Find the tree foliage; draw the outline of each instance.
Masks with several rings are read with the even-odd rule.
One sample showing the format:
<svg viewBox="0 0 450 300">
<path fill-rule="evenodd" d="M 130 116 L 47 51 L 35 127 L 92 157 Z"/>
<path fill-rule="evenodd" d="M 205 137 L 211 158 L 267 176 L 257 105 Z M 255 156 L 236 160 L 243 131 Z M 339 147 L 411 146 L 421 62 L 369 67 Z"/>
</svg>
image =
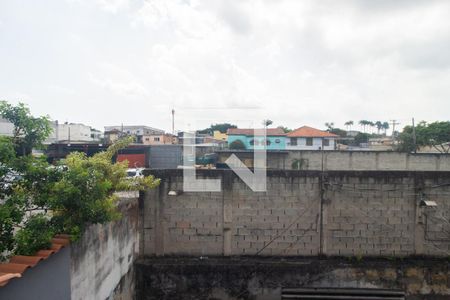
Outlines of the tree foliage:
<svg viewBox="0 0 450 300">
<path fill-rule="evenodd" d="M 269 119 L 263 121 L 263 126 L 266 127 L 267 127 L 273 124 L 273 121 Z"/>
<path fill-rule="evenodd" d="M 87 225 L 108 222 L 120 217 L 117 207 L 117 191 L 126 190 L 140 190 L 156 187 L 160 182 L 152 176 L 131 179 L 126 176 L 127 162 L 112 163 L 112 158 L 117 152 L 131 142 L 131 138 L 121 140 L 109 147 L 107 151 L 98 153 L 91 157 L 87 157 L 84 153 L 73 152 L 57 165 L 53 167 L 47 163 L 44 157 L 38 158 L 20 153 L 15 154 L 14 147 L 15 139 L 1 138 L 0 143 L 0 208 L 0 255 L 13 253 L 27 255 L 33 254 L 38 250 L 48 247 L 53 236 L 57 233 L 69 233 L 74 241 L 80 237 Z M 29 139 L 31 148 L 38 146 L 45 137 L 43 134 L 39 139 Z M 30 133 L 38 131 L 30 127 Z M 37 124 L 41 128 L 47 127 Z"/>
<path fill-rule="evenodd" d="M 213 135 L 214 131 L 219 131 L 222 133 L 226 133 L 229 128 L 237 128 L 237 126 L 229 123 L 219 123 L 217 124 L 211 124 L 211 126 L 202 130 L 199 131 L 199 133 L 204 134 L 208 134 Z"/>
<path fill-rule="evenodd" d="M 450 153 L 450 121 L 440 121 L 431 123 L 427 123 L 423 121 L 417 125 L 415 129 L 416 135 L 416 144 L 414 144 L 414 139 L 413 130 L 412 126 L 406 126 L 403 130 L 398 137 L 398 143 L 397 150 L 403 152 L 412 152 L 419 149 L 420 147 L 424 147 L 428 146 L 433 148 L 439 152 L 444 153 Z"/>
<path fill-rule="evenodd" d="M 289 128 L 284 126 L 279 126 L 276 128 L 278 128 L 282 129 L 284 133 L 287 133 L 292 132 L 292 129 Z"/>
<path fill-rule="evenodd" d="M 13 143 L 17 154 L 22 156 L 30 154 L 33 148 L 41 147 L 44 140 L 48 137 L 52 130 L 50 124 L 48 116 L 34 117 L 31 114 L 29 108 L 25 106 L 22 102 L 15 106 L 5 101 L 0 101 L 0 116 L 11 122 L 14 126 L 13 137 Z"/>
</svg>

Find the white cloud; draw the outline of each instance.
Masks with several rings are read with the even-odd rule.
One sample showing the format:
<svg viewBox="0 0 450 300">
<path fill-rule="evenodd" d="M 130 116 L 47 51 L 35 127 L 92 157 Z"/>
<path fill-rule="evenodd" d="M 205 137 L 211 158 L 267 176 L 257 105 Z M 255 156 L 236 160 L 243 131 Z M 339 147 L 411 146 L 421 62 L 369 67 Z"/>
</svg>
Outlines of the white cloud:
<svg viewBox="0 0 450 300">
<path fill-rule="evenodd" d="M 170 109 L 175 105 L 178 119 L 244 120 L 251 113 L 251 119 L 268 118 L 291 127 L 308 124 L 322 128 L 324 122 L 333 121 L 339 126 L 349 119 L 401 119 L 406 124 L 413 115 L 418 119 L 446 119 L 450 108 L 448 82 L 450 78 L 450 20 L 450 2 L 446 1 L 296 1 L 292 0 L 276 1 L 253 0 L 239 1 L 213 0 L 147 0 L 143 1 L 71 0 L 70 6 L 51 7 L 59 17 L 47 27 L 26 26 L 19 20 L 23 8 L 18 5 L 0 15 L 0 19 L 14 38 L 7 44 L 8 52 L 0 52 L 4 76 L 0 75 L 0 88 L 29 94 L 34 99 L 48 99 L 49 103 L 64 94 L 65 107 L 75 101 L 109 113 L 97 120 L 97 127 L 117 121 L 145 123 L 158 127 L 170 128 Z M 24 61 L 43 73 L 42 77 L 22 75 L 23 82 L 14 81 L 4 74 L 13 74 L 18 68 L 11 61 L 25 49 L 42 50 L 36 53 L 51 54 L 45 59 L 29 56 Z M 107 103 L 122 103 L 126 99 L 133 99 L 125 104 L 139 106 L 139 110 L 116 111 L 116 106 Z M 41 87 L 60 86 L 74 90 L 72 94 Z M 80 37 L 69 44 L 53 36 Z M 39 24 L 40 14 L 26 16 Z M 81 108 L 70 112 L 85 117 Z M 61 62 L 67 65 L 63 73 L 57 67 Z M 43 103 L 52 115 L 53 105 Z M 30 36 L 39 37 L 41 43 L 36 43 Z M 82 22 L 71 19 L 74 13 Z M 70 61 L 65 57 L 70 52 Z"/>
</svg>

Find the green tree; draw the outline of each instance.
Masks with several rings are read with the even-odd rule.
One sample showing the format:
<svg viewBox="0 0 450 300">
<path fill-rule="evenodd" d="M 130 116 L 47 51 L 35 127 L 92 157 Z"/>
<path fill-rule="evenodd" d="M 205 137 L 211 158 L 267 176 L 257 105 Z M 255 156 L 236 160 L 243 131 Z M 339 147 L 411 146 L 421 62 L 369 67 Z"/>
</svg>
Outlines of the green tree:
<svg viewBox="0 0 450 300">
<path fill-rule="evenodd" d="M 359 122 L 359 126 L 360 124 L 363 128 L 363 132 L 366 133 L 366 127 L 369 126 L 371 125 L 369 124 L 373 123 L 367 120 L 360 120 Z"/>
<path fill-rule="evenodd" d="M 384 133 L 385 137 L 387 135 L 387 131 L 390 127 L 388 122 L 383 122 L 382 125 L 383 131 L 384 129 Z"/>
<path fill-rule="evenodd" d="M 376 126 L 377 130 L 377 133 L 379 136 L 381 129 L 383 129 L 383 123 L 381 121 L 377 121 L 373 124 Z"/>
<path fill-rule="evenodd" d="M 345 137 L 347 136 L 347 132 L 346 131 L 339 128 L 332 128 L 329 132 L 337 135 L 341 137 Z"/>
<path fill-rule="evenodd" d="M 351 120 L 348 121 L 344 123 L 346 124 L 343 124 L 347 127 L 347 131 L 350 130 L 351 130 L 351 128 L 354 124 L 355 123 Z"/>
<path fill-rule="evenodd" d="M 325 125 L 327 127 L 327 131 L 331 131 L 334 127 L 334 123 L 332 122 L 326 122 Z"/>
<path fill-rule="evenodd" d="M 0 116 L 11 122 L 14 126 L 13 137 L 12 137 L 15 148 L 17 154 L 22 156 L 30 154 L 34 147 L 41 147 L 43 142 L 51 133 L 51 127 L 49 119 L 47 116 L 35 117 L 32 116 L 28 107 L 21 103 L 15 106 L 5 101 L 0 101 Z"/>
<path fill-rule="evenodd" d="M 273 124 L 273 121 L 269 119 L 263 121 L 263 126 L 267 127 Z"/>
<path fill-rule="evenodd" d="M 11 161 L 15 156 L 14 146 L 12 143 L 11 139 L 8 138 L 3 136 L 0 136 L 0 162 L 4 162 Z"/>
<path fill-rule="evenodd" d="M 406 126 L 403 130 L 398 136 L 398 144 L 396 150 L 403 152 L 411 152 L 417 150 L 421 147 L 427 146 L 433 148 L 441 153 L 450 153 L 450 121 L 444 121 L 429 123 L 429 124 L 423 121 L 417 125 L 415 130 L 416 134 L 416 143 L 414 146 L 414 139 L 413 130 L 412 126 Z"/>
<path fill-rule="evenodd" d="M 12 253 L 27 255 L 34 253 L 38 250 L 49 246 L 51 238 L 56 233 L 69 233 L 74 240 L 80 237 L 87 225 L 98 223 L 104 223 L 120 217 L 117 207 L 117 199 L 116 192 L 123 190 L 140 190 L 156 187 L 160 182 L 152 176 L 131 179 L 126 177 L 127 162 L 112 163 L 112 157 L 121 149 L 125 147 L 131 142 L 133 138 L 128 138 L 121 140 L 109 147 L 107 151 L 98 153 L 92 157 L 88 157 L 83 153 L 72 152 L 59 166 L 51 166 L 46 162 L 45 157 L 38 158 L 19 152 L 17 156 L 14 148 L 17 138 L 0 138 L 0 259 Z M 42 140 L 33 138 L 28 140 L 31 149 Z M 14 132 L 36 132 L 40 130 L 28 127 L 26 131 L 20 131 L 16 127 Z M 21 140 L 26 136 L 22 133 L 18 135 Z M 33 123 L 41 129 L 41 122 Z M 28 112 L 27 107 L 21 106 L 24 110 L 18 110 Z M 26 118 L 36 119 L 27 113 Z M 20 119 L 26 119 L 22 115 Z"/>
<path fill-rule="evenodd" d="M 226 133 L 228 129 L 233 128 L 237 128 L 237 126 L 229 123 L 220 123 L 216 124 L 211 124 L 211 126 L 202 130 L 198 131 L 199 133 L 204 134 L 208 134 L 213 135 L 214 131 L 219 131 L 222 133 Z"/>
<path fill-rule="evenodd" d="M 292 129 L 291 129 L 287 127 L 281 126 L 276 127 L 282 129 L 284 133 L 287 133 L 292 132 Z"/>
<path fill-rule="evenodd" d="M 360 132 L 355 136 L 353 141 L 349 143 L 351 146 L 355 146 L 358 147 L 363 143 L 367 143 L 371 135 L 367 133 L 364 133 Z"/>
<path fill-rule="evenodd" d="M 245 150 L 246 148 L 245 144 L 240 140 L 238 139 L 236 140 L 231 143 L 230 143 L 229 147 L 230 149 L 239 150 Z"/>
</svg>

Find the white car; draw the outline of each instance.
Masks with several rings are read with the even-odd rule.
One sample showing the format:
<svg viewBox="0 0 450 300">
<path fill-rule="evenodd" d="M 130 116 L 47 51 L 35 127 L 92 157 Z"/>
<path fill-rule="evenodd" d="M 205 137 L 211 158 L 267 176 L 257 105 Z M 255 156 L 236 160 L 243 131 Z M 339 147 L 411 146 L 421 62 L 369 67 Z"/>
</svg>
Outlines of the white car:
<svg viewBox="0 0 450 300">
<path fill-rule="evenodd" d="M 127 169 L 127 177 L 131 178 L 136 177 L 143 177 L 143 168 L 129 168 L 131 169 Z"/>
</svg>

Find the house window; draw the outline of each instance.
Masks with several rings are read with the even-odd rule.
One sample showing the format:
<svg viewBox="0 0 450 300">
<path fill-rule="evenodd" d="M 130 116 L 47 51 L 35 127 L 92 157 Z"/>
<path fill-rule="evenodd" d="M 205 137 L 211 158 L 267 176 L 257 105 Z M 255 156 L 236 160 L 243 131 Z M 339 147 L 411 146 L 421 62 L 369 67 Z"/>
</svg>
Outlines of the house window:
<svg viewBox="0 0 450 300">
<path fill-rule="evenodd" d="M 145 138 L 146 141 L 149 141 L 149 138 Z"/>
<path fill-rule="evenodd" d="M 297 146 L 297 138 L 290 138 L 290 144 L 293 146 Z"/>
<path fill-rule="evenodd" d="M 313 144 L 313 138 L 309 137 L 307 138 L 306 139 L 306 145 L 308 146 L 312 146 Z"/>
<path fill-rule="evenodd" d="M 155 141 L 159 142 L 160 140 L 160 138 L 158 137 L 154 137 L 154 141 Z"/>
<path fill-rule="evenodd" d="M 279 144 L 280 143 L 280 139 L 275 139 L 275 143 Z"/>
<path fill-rule="evenodd" d="M 324 139 L 323 142 L 323 146 L 325 147 L 330 145 L 330 143 L 329 139 Z"/>
</svg>

